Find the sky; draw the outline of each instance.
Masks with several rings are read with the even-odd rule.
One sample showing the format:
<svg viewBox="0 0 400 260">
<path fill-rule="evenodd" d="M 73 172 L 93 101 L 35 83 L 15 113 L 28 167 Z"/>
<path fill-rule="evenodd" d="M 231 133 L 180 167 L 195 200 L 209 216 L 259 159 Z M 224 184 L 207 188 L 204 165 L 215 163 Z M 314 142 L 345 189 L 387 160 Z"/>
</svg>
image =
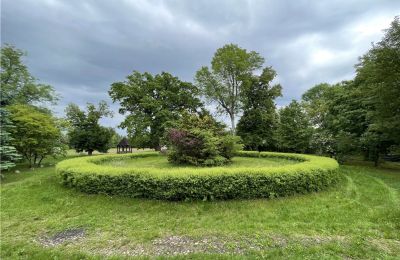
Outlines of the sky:
<svg viewBox="0 0 400 260">
<path fill-rule="evenodd" d="M 270 1 L 234 0 L 224 1 L 206 0 L 171 0 L 167 1 L 141 0 L 1 0 L 1 42 L 14 45 L 28 54 L 24 59 L 31 73 L 43 83 L 52 85 L 62 98 L 54 110 L 58 116 L 62 116 L 66 105 L 72 102 L 84 107 L 87 102 L 96 103 L 100 100 L 106 100 L 115 112 L 113 118 L 102 119 L 102 124 L 116 128 L 125 116 L 118 114 L 119 103 L 113 103 L 107 94 L 112 82 L 121 81 L 134 70 L 150 72 L 154 74 L 167 71 L 183 80 L 193 82 L 194 73 L 201 67 L 209 65 L 215 51 L 226 43 L 234 43 L 245 49 L 258 52 L 266 59 L 265 66 L 271 66 L 279 73 L 275 81 L 283 86 L 283 97 L 277 100 L 278 107 L 285 106 L 293 99 L 299 99 L 306 90 L 321 82 L 334 83 L 354 77 L 354 65 L 358 62 L 358 58 L 371 48 L 371 43 L 379 41 L 395 16 L 400 14 L 400 1 L 396 0 L 299 0 L 295 1 L 283 0 Z"/>
</svg>

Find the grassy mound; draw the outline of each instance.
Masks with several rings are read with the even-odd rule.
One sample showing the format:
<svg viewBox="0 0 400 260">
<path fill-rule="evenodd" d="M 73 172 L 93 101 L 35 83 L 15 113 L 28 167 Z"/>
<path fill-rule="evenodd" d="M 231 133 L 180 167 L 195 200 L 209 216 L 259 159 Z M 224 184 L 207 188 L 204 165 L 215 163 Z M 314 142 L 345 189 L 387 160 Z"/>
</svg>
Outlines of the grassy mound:
<svg viewBox="0 0 400 260">
<path fill-rule="evenodd" d="M 111 155 L 91 157 L 85 157 L 62 161 L 57 165 L 56 170 L 61 176 L 63 184 L 86 193 L 101 193 L 105 194 L 168 200 L 200 199 L 204 200 L 246 198 L 264 198 L 279 197 L 302 193 L 318 191 L 328 187 L 338 181 L 337 162 L 330 158 L 307 155 L 263 152 L 239 152 L 238 157 L 249 157 L 255 160 L 260 158 L 283 159 L 293 162 L 290 164 L 274 167 L 267 164 L 263 167 L 214 167 L 210 168 L 176 167 L 162 167 L 158 168 L 150 167 L 115 167 L 109 162 L 125 159 L 136 159 L 160 156 L 155 152 L 142 153 L 123 155 Z"/>
</svg>

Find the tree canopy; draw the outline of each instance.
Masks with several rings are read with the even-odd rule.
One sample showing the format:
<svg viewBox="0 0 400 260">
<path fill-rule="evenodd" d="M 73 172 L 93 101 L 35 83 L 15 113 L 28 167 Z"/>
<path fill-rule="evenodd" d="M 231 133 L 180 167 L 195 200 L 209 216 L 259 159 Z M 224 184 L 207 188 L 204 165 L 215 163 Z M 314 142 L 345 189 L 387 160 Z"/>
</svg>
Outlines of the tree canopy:
<svg viewBox="0 0 400 260">
<path fill-rule="evenodd" d="M 245 145 L 245 149 L 263 151 L 276 149 L 276 131 L 278 123 L 278 119 L 276 111 L 275 99 L 283 94 L 281 94 L 282 87 L 279 85 L 272 85 L 271 82 L 276 76 L 276 72 L 270 67 L 265 68 L 260 76 L 252 76 L 245 84 L 242 91 L 244 112 L 239 121 L 237 127 L 237 133 L 242 139 Z"/>
<path fill-rule="evenodd" d="M 70 146 L 74 148 L 78 152 L 86 151 L 90 156 L 96 150 L 100 152 L 107 152 L 111 145 L 111 139 L 115 131 L 100 125 L 99 120 L 103 117 L 113 115 L 105 101 L 100 101 L 97 108 L 94 104 L 88 103 L 85 111 L 81 110 L 76 104 L 69 104 L 66 109 L 66 116 L 71 125 L 71 128 L 68 134 Z"/>
<path fill-rule="evenodd" d="M 209 100 L 218 104 L 217 108 L 219 111 L 228 115 L 231 121 L 232 132 L 235 132 L 235 118 L 242 108 L 242 97 L 241 93 L 245 82 L 249 79 L 255 70 L 260 69 L 264 62 L 264 58 L 254 51 L 249 52 L 245 49 L 241 48 L 237 45 L 233 44 L 227 44 L 217 50 L 211 62 L 211 68 L 203 67 L 196 72 L 195 78 L 196 84 L 201 90 L 203 95 Z"/>
<path fill-rule="evenodd" d="M 28 104 L 33 105 L 46 102 L 55 103 L 58 99 L 53 87 L 49 85 L 38 83 L 36 79 L 31 75 L 27 67 L 21 59 L 27 54 L 11 45 L 6 45 L 1 48 L 1 70 L 0 74 L 1 80 L 1 95 L 0 104 L 3 106 L 19 103 L 20 104 Z"/>
<path fill-rule="evenodd" d="M 14 139 L 13 143 L 17 150 L 29 163 L 31 167 L 35 165 L 40 165 L 43 159 L 48 156 L 53 156 L 64 155 L 66 147 L 61 141 L 61 134 L 55 118 L 49 114 L 43 113 L 36 108 L 32 106 L 20 104 L 17 104 L 7 107 L 11 114 L 11 121 L 15 127 L 11 128 L 10 131 Z"/>
<path fill-rule="evenodd" d="M 199 89 L 191 83 L 182 81 L 168 73 L 164 72 L 160 74 L 154 75 L 146 72 L 142 73 L 135 71 L 125 79 L 125 81 L 112 83 L 109 93 L 114 102 L 118 101 L 121 107 L 119 111 L 122 114 L 127 114 L 125 120 L 121 123 L 121 127 L 127 129 L 128 136 L 132 145 L 141 148 L 152 148 L 159 149 L 161 139 L 165 132 L 165 129 L 175 120 L 179 119 L 181 114 L 185 111 L 191 112 L 195 112 L 202 107 L 202 103 L 199 98 Z"/>
</svg>

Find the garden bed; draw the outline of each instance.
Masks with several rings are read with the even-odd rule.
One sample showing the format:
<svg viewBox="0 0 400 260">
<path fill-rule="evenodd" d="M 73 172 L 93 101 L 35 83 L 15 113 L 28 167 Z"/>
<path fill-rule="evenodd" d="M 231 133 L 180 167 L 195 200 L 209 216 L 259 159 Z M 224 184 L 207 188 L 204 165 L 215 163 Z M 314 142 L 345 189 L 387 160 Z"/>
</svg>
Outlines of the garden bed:
<svg viewBox="0 0 400 260">
<path fill-rule="evenodd" d="M 155 152 L 140 153 L 123 155 L 111 155 L 77 158 L 63 161 L 58 164 L 56 168 L 61 177 L 63 184 L 86 193 L 94 193 L 166 200 L 198 200 L 264 198 L 279 197 L 320 191 L 336 183 L 339 178 L 337 170 L 338 166 L 337 162 L 330 158 L 307 155 L 263 152 L 240 152 L 236 157 L 252 158 L 256 161 L 263 158 L 270 160 L 287 160 L 287 164 L 270 166 L 267 162 L 265 166 L 251 167 L 232 164 L 224 167 L 140 167 L 136 167 L 132 164 L 124 167 L 123 165 L 115 166 L 112 162 L 127 160 L 137 160 L 161 157 Z"/>
</svg>

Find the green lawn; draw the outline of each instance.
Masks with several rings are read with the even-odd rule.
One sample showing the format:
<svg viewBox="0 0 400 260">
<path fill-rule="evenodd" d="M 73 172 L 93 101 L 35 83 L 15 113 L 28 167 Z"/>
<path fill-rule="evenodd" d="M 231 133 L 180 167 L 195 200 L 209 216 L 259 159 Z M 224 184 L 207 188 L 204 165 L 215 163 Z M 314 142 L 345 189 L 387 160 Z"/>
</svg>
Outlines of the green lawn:
<svg viewBox="0 0 400 260">
<path fill-rule="evenodd" d="M 197 167 L 188 165 L 180 166 L 175 164 L 169 163 L 166 156 L 152 156 L 154 157 L 137 158 L 133 158 L 117 160 L 107 161 L 103 164 L 111 165 L 117 167 L 126 167 L 149 168 L 195 168 Z M 285 165 L 298 163 L 298 161 L 284 159 L 278 158 L 266 158 L 244 157 L 236 157 L 232 159 L 232 163 L 222 166 L 225 168 L 244 168 L 249 167 L 253 168 L 270 167 L 275 167 Z M 218 168 L 217 166 L 213 168 Z"/>
<path fill-rule="evenodd" d="M 395 169 L 379 169 L 363 166 L 342 166 L 343 180 L 340 185 L 326 192 L 280 199 L 203 202 L 167 202 L 82 194 L 61 186 L 52 165 L 33 170 L 20 169 L 21 173 L 6 173 L 1 185 L 1 259 L 73 259 L 110 257 L 116 259 L 135 256 L 174 256 L 180 258 L 210 259 L 255 258 L 267 257 L 280 259 L 295 258 L 301 259 L 348 258 L 364 259 L 369 258 L 400 259 L 400 171 Z M 78 233 L 75 237 L 70 234 L 74 231 Z"/>
</svg>

